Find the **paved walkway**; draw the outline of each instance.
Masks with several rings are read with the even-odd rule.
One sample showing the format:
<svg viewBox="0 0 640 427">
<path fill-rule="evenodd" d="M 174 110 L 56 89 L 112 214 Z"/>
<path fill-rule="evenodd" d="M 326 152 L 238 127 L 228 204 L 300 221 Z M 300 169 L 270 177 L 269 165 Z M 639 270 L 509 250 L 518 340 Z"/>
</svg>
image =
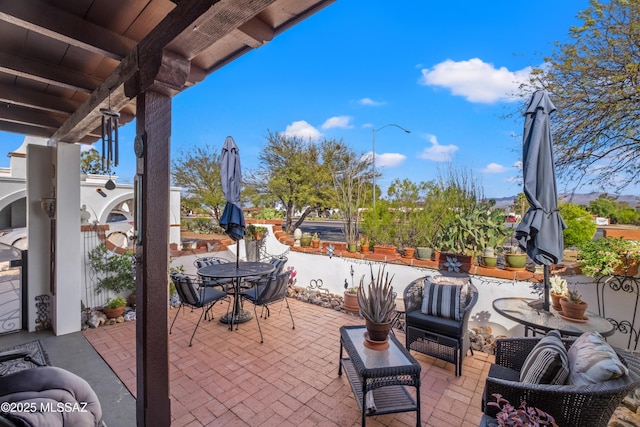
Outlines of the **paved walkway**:
<svg viewBox="0 0 640 427">
<path fill-rule="evenodd" d="M 231 332 L 217 320 L 226 309 L 226 303 L 214 307 L 215 321 L 200 323 L 191 348 L 187 345 L 200 312 L 181 311 L 170 338 L 172 426 L 259 426 L 263 427 L 332 426 L 360 426 L 360 414 L 346 378 L 338 376 L 339 342 L 339 326 L 364 324 L 364 320 L 354 316 L 294 300 L 289 300 L 297 328 L 291 330 L 291 319 L 283 303 L 272 306 L 270 318 L 261 321 L 265 342 L 261 345 L 256 320 L 240 325 L 239 330 Z M 485 379 L 492 357 L 479 352 L 465 358 L 462 377 L 455 377 L 453 365 L 412 351 L 422 366 L 421 404 L 423 426 L 439 427 L 450 426 L 477 427 L 481 419 L 480 401 Z M 84 335 L 132 393 L 136 395 L 135 364 L 135 321 L 127 323 L 87 330 Z M 415 413 L 378 415 L 367 419 L 367 426 L 415 426 Z M 173 320 L 176 310 L 171 308 L 169 321 Z M 397 332 L 398 339 L 404 343 L 404 334 Z"/>
</svg>

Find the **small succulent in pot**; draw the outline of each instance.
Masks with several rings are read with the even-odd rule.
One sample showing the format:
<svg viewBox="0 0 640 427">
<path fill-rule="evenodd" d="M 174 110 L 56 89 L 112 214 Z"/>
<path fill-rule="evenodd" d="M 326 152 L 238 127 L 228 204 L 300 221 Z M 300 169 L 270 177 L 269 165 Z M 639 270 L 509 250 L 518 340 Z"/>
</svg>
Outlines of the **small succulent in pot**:
<svg viewBox="0 0 640 427">
<path fill-rule="evenodd" d="M 557 275 L 554 275 L 549 278 L 549 282 L 551 286 L 551 291 L 556 294 L 559 295 L 564 295 L 567 293 L 568 289 L 566 280 L 562 278 Z"/>
</svg>

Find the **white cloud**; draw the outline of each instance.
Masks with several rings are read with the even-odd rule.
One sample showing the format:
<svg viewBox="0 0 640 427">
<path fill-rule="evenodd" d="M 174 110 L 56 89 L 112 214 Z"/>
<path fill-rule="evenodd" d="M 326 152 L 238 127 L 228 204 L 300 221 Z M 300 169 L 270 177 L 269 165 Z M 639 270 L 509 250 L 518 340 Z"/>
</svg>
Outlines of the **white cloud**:
<svg viewBox="0 0 640 427">
<path fill-rule="evenodd" d="M 466 61 L 457 61 L 447 60 L 436 65 L 429 69 L 422 69 L 422 76 L 418 83 L 429 86 L 438 86 L 450 89 L 453 94 L 465 97 L 469 102 L 486 103 L 494 103 L 500 101 L 513 102 L 519 100 L 515 96 L 519 85 L 527 80 L 531 71 L 530 67 L 515 71 L 511 71 L 504 67 L 497 68 L 492 64 L 483 62 L 480 58 L 474 58 Z"/>
<path fill-rule="evenodd" d="M 94 150 L 98 151 L 97 150 L 93 145 L 85 144 L 79 144 L 80 146 L 81 152 L 84 152 Z"/>
<path fill-rule="evenodd" d="M 484 173 L 495 174 L 504 173 L 507 169 L 503 166 L 499 164 L 495 163 L 489 163 L 485 168 L 480 171 Z"/>
<path fill-rule="evenodd" d="M 348 129 L 354 127 L 351 124 L 352 117 L 348 116 L 335 116 L 326 120 L 321 127 L 322 129 L 339 128 Z"/>
<path fill-rule="evenodd" d="M 402 154 L 398 153 L 382 153 L 375 156 L 376 169 L 378 167 L 396 167 L 402 165 L 406 159 L 406 156 Z M 371 151 L 365 155 L 367 156 L 371 156 Z"/>
<path fill-rule="evenodd" d="M 452 160 L 454 154 L 459 148 L 454 145 L 439 145 L 437 139 L 435 135 L 426 135 L 426 138 L 432 143 L 431 147 L 425 148 L 421 154 L 418 157 L 425 160 L 430 160 L 438 162 L 448 162 Z"/>
<path fill-rule="evenodd" d="M 384 102 L 380 101 L 376 101 L 370 98 L 363 98 L 357 101 L 360 105 L 367 106 L 381 106 L 387 104 Z"/>
<path fill-rule="evenodd" d="M 512 167 L 518 169 L 522 169 L 523 165 L 523 162 L 521 161 L 516 161 L 513 165 Z"/>
<path fill-rule="evenodd" d="M 282 134 L 287 137 L 297 137 L 306 140 L 316 140 L 320 138 L 322 134 L 314 127 L 307 122 L 303 120 L 299 121 L 296 121 L 287 126 L 285 131 Z"/>
</svg>

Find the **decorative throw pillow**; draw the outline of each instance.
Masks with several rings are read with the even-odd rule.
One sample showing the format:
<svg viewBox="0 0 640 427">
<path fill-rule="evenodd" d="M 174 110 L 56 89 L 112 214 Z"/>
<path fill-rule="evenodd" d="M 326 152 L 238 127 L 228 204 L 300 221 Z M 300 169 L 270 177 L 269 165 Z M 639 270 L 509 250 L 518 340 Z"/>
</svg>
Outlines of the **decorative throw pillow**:
<svg viewBox="0 0 640 427">
<path fill-rule="evenodd" d="M 620 360 L 618 356 L 613 349 L 598 332 L 589 332 L 581 335 L 572 345 L 569 350 L 568 355 L 570 365 L 569 384 L 580 385 L 596 384 L 628 374 L 628 369 Z"/>
<path fill-rule="evenodd" d="M 520 381 L 524 383 L 543 384 L 559 385 L 564 384 L 569 374 L 569 361 L 567 351 L 562 341 L 560 332 L 556 330 L 548 331 L 546 336 L 539 341 L 526 358 L 520 373 Z"/>
<path fill-rule="evenodd" d="M 460 279 L 451 278 L 447 278 L 443 276 L 438 276 L 434 277 L 427 277 L 425 283 L 421 311 L 424 314 L 436 316 L 460 321 L 466 305 L 466 295 L 462 296 L 462 290 L 463 286 L 456 282 Z M 465 306 L 461 305 L 464 300 Z"/>
</svg>

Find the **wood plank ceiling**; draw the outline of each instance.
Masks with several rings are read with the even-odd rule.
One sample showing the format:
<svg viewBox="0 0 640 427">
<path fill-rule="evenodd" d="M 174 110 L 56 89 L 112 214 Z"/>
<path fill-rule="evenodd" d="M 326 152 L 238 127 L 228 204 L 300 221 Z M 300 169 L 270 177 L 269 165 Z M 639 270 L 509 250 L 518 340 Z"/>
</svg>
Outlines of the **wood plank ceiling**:
<svg viewBox="0 0 640 427">
<path fill-rule="evenodd" d="M 54 142 L 71 142 L 92 143 L 100 138 L 100 109 L 110 106 L 121 113 L 121 123 L 131 122 L 135 115 L 135 95 L 130 99 L 125 95 L 124 84 L 148 62 L 160 57 L 163 51 L 188 60 L 190 67 L 186 84 L 171 91 L 173 95 L 201 81 L 210 74 L 243 54 L 268 42 L 276 35 L 328 5 L 335 0 L 54 0 L 0 0 L 0 131 L 50 138 Z"/>
</svg>

